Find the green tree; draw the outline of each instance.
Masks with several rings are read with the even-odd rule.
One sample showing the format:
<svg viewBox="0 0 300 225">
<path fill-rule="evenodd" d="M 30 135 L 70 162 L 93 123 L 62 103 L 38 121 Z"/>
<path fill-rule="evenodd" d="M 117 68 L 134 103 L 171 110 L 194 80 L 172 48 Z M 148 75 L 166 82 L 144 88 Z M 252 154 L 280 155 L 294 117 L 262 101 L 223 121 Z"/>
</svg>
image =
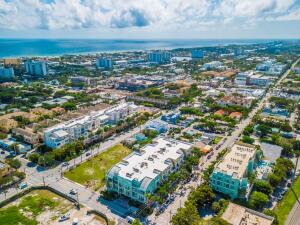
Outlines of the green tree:
<svg viewBox="0 0 300 225">
<path fill-rule="evenodd" d="M 210 219 L 208 224 L 211 225 L 230 225 L 230 223 L 229 223 L 225 220 L 219 217 L 215 217 L 211 219 Z"/>
<path fill-rule="evenodd" d="M 4 139 L 7 138 L 7 134 L 5 133 L 0 133 L 0 139 Z"/>
<path fill-rule="evenodd" d="M 14 144 L 9 145 L 9 150 L 10 148 L 13 152 L 14 150 L 15 155 L 19 154 L 20 153 L 19 149 L 19 145 L 16 143 L 12 143 Z"/>
<path fill-rule="evenodd" d="M 136 219 L 130 224 L 135 225 L 142 225 L 142 224 L 139 219 Z"/>
<path fill-rule="evenodd" d="M 265 214 L 270 216 L 274 218 L 274 220 L 272 224 L 273 225 L 278 225 L 279 224 L 277 215 L 274 211 L 269 209 L 266 209 L 262 212 Z"/>
<path fill-rule="evenodd" d="M 175 225 L 199 225 L 201 219 L 196 207 L 191 201 L 187 201 L 184 207 L 177 210 L 177 212 L 172 218 L 172 224 Z"/>
<path fill-rule="evenodd" d="M 202 207 L 206 205 L 206 204 L 210 204 L 214 201 L 215 197 L 215 195 L 213 191 L 210 186 L 206 184 L 203 184 L 201 185 L 193 191 L 192 192 L 189 196 L 189 200 L 190 200 L 196 203 L 198 207 Z"/>
<path fill-rule="evenodd" d="M 62 106 L 64 109 L 69 111 L 76 110 L 77 107 L 75 103 L 73 102 L 67 102 L 62 105 Z"/>
<path fill-rule="evenodd" d="M 38 163 L 38 161 L 40 154 L 36 153 L 31 153 L 33 154 L 30 154 L 28 158 L 31 162 L 36 163 Z"/>
<path fill-rule="evenodd" d="M 269 200 L 267 195 L 261 192 L 255 191 L 254 191 L 251 196 L 250 199 L 249 204 L 251 208 L 260 210 L 267 204 Z"/>
<path fill-rule="evenodd" d="M 8 159 L 7 162 L 12 168 L 17 169 L 21 167 L 21 163 L 19 159 Z"/>
<path fill-rule="evenodd" d="M 253 144 L 254 143 L 254 139 L 249 136 L 244 135 L 242 139 L 242 140 L 244 143 Z"/>
<path fill-rule="evenodd" d="M 259 180 L 255 180 L 254 184 L 255 190 L 263 193 L 267 195 L 270 195 L 272 192 L 272 186 L 267 181 Z"/>
<path fill-rule="evenodd" d="M 277 175 L 273 173 L 271 173 L 268 177 L 268 179 L 270 183 L 273 187 L 275 187 L 279 185 L 281 181 L 281 177 L 280 177 Z"/>
</svg>

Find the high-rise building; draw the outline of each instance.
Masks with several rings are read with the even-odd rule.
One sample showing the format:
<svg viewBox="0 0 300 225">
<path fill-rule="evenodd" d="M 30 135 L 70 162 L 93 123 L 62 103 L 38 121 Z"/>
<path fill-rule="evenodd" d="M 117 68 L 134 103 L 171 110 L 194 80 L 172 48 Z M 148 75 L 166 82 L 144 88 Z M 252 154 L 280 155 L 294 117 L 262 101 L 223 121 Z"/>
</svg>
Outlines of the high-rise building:
<svg viewBox="0 0 300 225">
<path fill-rule="evenodd" d="M 192 59 L 200 59 L 204 57 L 204 52 L 203 51 L 198 49 L 194 49 L 193 51 L 192 49 L 191 55 Z"/>
<path fill-rule="evenodd" d="M 10 68 L 0 67 L 0 79 L 3 80 L 10 80 L 14 78 L 14 70 L 11 66 Z"/>
<path fill-rule="evenodd" d="M 171 58 L 171 53 L 167 51 L 153 51 L 148 54 L 148 60 L 151 62 L 160 64 L 161 63 L 169 62 Z"/>
<path fill-rule="evenodd" d="M 36 61 L 28 60 L 24 62 L 25 69 L 27 74 L 28 74 L 36 76 L 44 76 L 48 74 L 48 66 L 46 62 L 44 61 Z"/>
<path fill-rule="evenodd" d="M 99 68 L 103 68 L 107 70 L 108 69 L 112 68 L 113 63 L 111 58 L 101 57 L 103 58 L 98 58 L 96 61 L 96 67 Z"/>
</svg>

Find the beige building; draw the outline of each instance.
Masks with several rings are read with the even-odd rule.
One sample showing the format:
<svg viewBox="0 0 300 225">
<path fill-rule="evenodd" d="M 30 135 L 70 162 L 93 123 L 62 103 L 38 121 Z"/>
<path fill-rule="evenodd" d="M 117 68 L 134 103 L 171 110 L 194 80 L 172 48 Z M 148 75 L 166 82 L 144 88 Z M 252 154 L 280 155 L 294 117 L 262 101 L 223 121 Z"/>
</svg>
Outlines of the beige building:
<svg viewBox="0 0 300 225">
<path fill-rule="evenodd" d="M 10 167 L 6 164 L 4 162 L 0 161 L 0 177 L 2 177 L 7 176 L 10 172 Z"/>
<path fill-rule="evenodd" d="M 6 58 L 2 61 L 4 62 L 4 66 L 20 66 L 21 62 L 21 59 L 15 58 Z"/>
<path fill-rule="evenodd" d="M 268 216 L 264 214 L 238 205 L 230 202 L 225 212 L 223 213 L 222 218 L 228 222 L 232 225 L 272 225 L 274 218 L 270 216 Z"/>
<path fill-rule="evenodd" d="M 20 128 L 14 128 L 12 131 L 12 133 L 16 136 L 21 136 L 24 140 L 26 142 L 30 144 L 35 145 L 39 143 L 39 136 L 38 134 L 33 132 L 30 128 L 24 128 L 26 129 Z"/>
</svg>

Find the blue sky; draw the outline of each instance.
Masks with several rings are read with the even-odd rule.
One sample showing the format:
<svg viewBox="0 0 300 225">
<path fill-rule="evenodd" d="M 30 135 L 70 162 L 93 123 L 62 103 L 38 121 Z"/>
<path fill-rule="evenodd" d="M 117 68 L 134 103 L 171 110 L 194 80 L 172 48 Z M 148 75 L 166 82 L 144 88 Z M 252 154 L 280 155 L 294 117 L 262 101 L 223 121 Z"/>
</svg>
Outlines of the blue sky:
<svg viewBox="0 0 300 225">
<path fill-rule="evenodd" d="M 300 0 L 0 0 L 0 38 L 108 38 L 117 39 L 122 38 L 126 39 L 167 38 L 259 38 L 300 38 Z"/>
</svg>

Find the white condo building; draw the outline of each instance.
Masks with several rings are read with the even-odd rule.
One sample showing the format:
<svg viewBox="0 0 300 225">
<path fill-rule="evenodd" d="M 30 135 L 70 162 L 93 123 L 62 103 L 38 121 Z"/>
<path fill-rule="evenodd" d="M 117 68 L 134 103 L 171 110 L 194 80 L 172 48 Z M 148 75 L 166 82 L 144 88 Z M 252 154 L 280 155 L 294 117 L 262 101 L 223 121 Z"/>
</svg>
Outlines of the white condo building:
<svg viewBox="0 0 300 225">
<path fill-rule="evenodd" d="M 133 152 L 109 170 L 106 177 L 108 190 L 125 196 L 139 202 L 144 203 L 147 201 L 146 195 L 149 193 L 154 193 L 164 180 L 166 180 L 171 173 L 177 171 L 183 163 L 185 158 L 192 152 L 192 144 L 185 142 L 160 136 L 154 140 L 154 142 L 145 146 L 138 151 Z"/>
<path fill-rule="evenodd" d="M 138 107 L 134 103 L 131 102 L 127 103 L 123 103 L 117 106 L 111 107 L 113 108 L 103 110 L 90 112 L 88 115 L 81 117 L 62 123 L 56 125 L 52 127 L 48 128 L 44 131 L 44 141 L 45 145 L 51 148 L 57 148 L 78 139 L 82 136 L 85 140 L 93 130 L 95 131 L 102 126 L 110 122 L 114 123 L 131 115 L 137 111 Z"/>
</svg>

